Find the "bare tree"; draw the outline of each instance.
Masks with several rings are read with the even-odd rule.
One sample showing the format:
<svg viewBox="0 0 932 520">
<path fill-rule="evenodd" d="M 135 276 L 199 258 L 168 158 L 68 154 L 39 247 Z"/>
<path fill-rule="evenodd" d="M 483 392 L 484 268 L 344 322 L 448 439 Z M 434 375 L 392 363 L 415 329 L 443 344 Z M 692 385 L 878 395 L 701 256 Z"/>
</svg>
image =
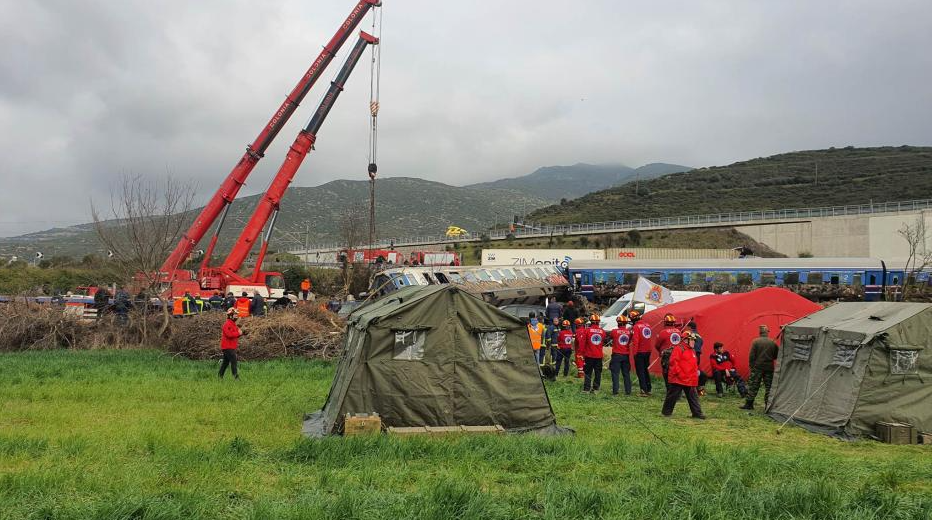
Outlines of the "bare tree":
<svg viewBox="0 0 932 520">
<path fill-rule="evenodd" d="M 904 290 L 909 279 L 915 280 L 917 273 L 932 265 L 932 245 L 927 235 L 924 215 L 920 214 L 912 224 L 904 223 L 897 233 L 908 243 L 908 254 L 906 263 L 904 268 L 906 275 L 902 283 Z"/>
<path fill-rule="evenodd" d="M 110 265 L 120 279 L 131 284 L 135 290 L 158 299 L 162 310 L 163 322 L 158 332 L 160 336 L 165 334 L 171 318 L 170 306 L 163 296 L 160 267 L 181 238 L 187 226 L 195 191 L 190 184 L 178 181 L 169 176 L 160 180 L 146 180 L 139 176 L 125 175 L 117 188 L 111 191 L 109 211 L 100 211 L 92 202 L 91 207 L 96 232 L 101 242 L 112 254 Z"/>
<path fill-rule="evenodd" d="M 347 252 L 347 256 L 343 265 L 343 292 L 348 294 L 353 278 L 350 270 L 355 262 L 354 251 L 363 242 L 367 224 L 364 212 L 358 207 L 350 207 L 341 215 L 339 224 L 340 238 Z"/>
</svg>

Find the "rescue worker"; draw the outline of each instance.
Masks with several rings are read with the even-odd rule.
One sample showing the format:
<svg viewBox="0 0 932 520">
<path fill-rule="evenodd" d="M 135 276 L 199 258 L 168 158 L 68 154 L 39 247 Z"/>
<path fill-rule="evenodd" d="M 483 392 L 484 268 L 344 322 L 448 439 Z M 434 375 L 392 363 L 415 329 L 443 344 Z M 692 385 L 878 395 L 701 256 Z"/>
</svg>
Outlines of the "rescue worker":
<svg viewBox="0 0 932 520">
<path fill-rule="evenodd" d="M 246 291 L 243 291 L 240 298 L 236 300 L 235 308 L 237 312 L 237 316 L 240 318 L 250 316 L 250 308 L 252 301 L 247 295 Z"/>
<path fill-rule="evenodd" d="M 683 340 L 683 333 L 675 326 L 676 320 L 674 315 L 667 313 L 663 319 L 663 324 L 664 328 L 658 333 L 655 348 L 660 356 L 660 360 L 663 378 L 669 392 L 668 373 L 671 353 L 674 347 L 680 344 Z M 694 351 L 690 350 L 690 353 L 695 357 Z M 698 384 L 698 372 L 696 375 L 697 381 L 696 387 Z"/>
<path fill-rule="evenodd" d="M 179 297 L 173 299 L 173 305 L 172 314 L 174 318 L 179 318 L 183 317 L 184 313 L 184 302 L 183 298 Z"/>
<path fill-rule="evenodd" d="M 128 321 L 128 314 L 133 305 L 130 296 L 124 287 L 120 286 L 115 295 L 113 307 L 120 324 L 125 325 Z"/>
<path fill-rule="evenodd" d="M 652 387 L 649 371 L 653 333 L 651 328 L 645 323 L 641 321 L 641 315 L 639 311 L 635 310 L 631 310 L 628 316 L 631 323 L 631 336 L 630 349 L 634 355 L 635 372 L 637 376 L 640 389 L 639 397 L 651 397 Z"/>
<path fill-rule="evenodd" d="M 184 316 L 193 316 L 194 312 L 195 305 L 194 300 L 192 296 L 189 291 L 185 291 L 185 292 L 181 299 L 182 301 L 182 312 Z"/>
<path fill-rule="evenodd" d="M 250 316 L 264 316 L 266 312 L 265 300 L 261 294 L 257 291 L 253 291 L 253 295 L 252 300 L 250 306 Z"/>
<path fill-rule="evenodd" d="M 561 323 L 559 317 L 552 319 L 547 325 L 544 336 L 544 345 L 549 351 L 552 359 L 556 360 L 557 355 L 558 335 L 561 330 Z"/>
<path fill-rule="evenodd" d="M 224 302 L 224 298 L 220 294 L 219 292 L 215 291 L 214 292 L 208 301 L 211 310 L 221 310 L 223 306 Z"/>
<path fill-rule="evenodd" d="M 630 350 L 631 330 L 628 317 L 620 315 L 616 318 L 617 328 L 611 331 L 609 337 L 611 345 L 611 354 L 609 366 L 609 370 L 612 378 L 612 394 L 617 396 L 619 392 L 619 375 L 623 376 L 625 395 L 630 395 L 632 390 L 632 383 L 630 373 Z"/>
<path fill-rule="evenodd" d="M 222 303 L 222 310 L 226 311 L 236 306 L 237 299 L 232 292 L 228 292 Z"/>
<path fill-rule="evenodd" d="M 100 319 L 110 305 L 110 299 L 111 295 L 107 288 L 100 286 L 94 294 L 93 298 L 94 306 L 97 311 L 97 318 Z"/>
<path fill-rule="evenodd" d="M 563 308 L 563 319 L 570 322 L 572 331 L 575 333 L 577 329 L 577 320 L 579 316 L 574 304 L 573 300 L 571 298 Z"/>
<path fill-rule="evenodd" d="M 705 387 L 708 379 L 708 377 L 705 373 L 701 371 L 702 349 L 704 341 L 702 337 L 698 332 L 696 322 L 691 320 L 687 324 L 687 331 L 683 334 L 684 338 L 690 341 L 698 362 L 700 365 L 698 392 L 699 396 L 701 397 L 706 395 Z"/>
<path fill-rule="evenodd" d="M 747 389 L 743 380 L 738 373 L 736 369 L 730 352 L 726 350 L 721 342 L 717 342 L 713 344 L 714 351 L 710 356 L 710 364 L 714 381 L 716 386 L 716 393 L 719 398 L 724 397 L 724 385 L 730 381 L 735 383 L 741 397 L 746 397 L 747 393 Z"/>
<path fill-rule="evenodd" d="M 311 283 L 309 278 L 304 278 L 301 283 L 300 287 L 302 295 L 304 301 L 308 300 L 310 289 L 311 291 Z"/>
<path fill-rule="evenodd" d="M 570 365 L 573 359 L 573 349 L 575 341 L 575 335 L 571 329 L 571 323 L 567 320 L 563 320 L 561 324 L 561 329 L 557 335 L 557 352 L 556 371 L 558 374 L 562 362 L 564 363 L 563 368 L 563 376 L 567 378 Z"/>
<path fill-rule="evenodd" d="M 696 419 L 705 419 L 699 401 L 697 390 L 699 369 L 697 360 L 694 352 L 687 342 L 678 341 L 669 348 L 665 349 L 670 352 L 668 360 L 668 370 L 667 374 L 668 386 L 661 412 L 663 416 L 668 417 L 672 415 L 676 403 L 681 395 L 685 393 L 692 417 Z"/>
<path fill-rule="evenodd" d="M 577 378 L 584 378 L 584 360 L 582 351 L 585 340 L 587 329 L 582 318 L 576 318 L 571 327 L 574 332 L 575 354 L 575 360 L 577 368 Z"/>
<path fill-rule="evenodd" d="M 527 328 L 532 348 L 534 351 L 535 358 L 538 362 L 538 364 L 542 364 L 544 359 L 544 351 L 542 348 L 543 338 L 545 330 L 543 324 L 539 322 L 535 311 L 528 314 L 528 323 Z"/>
<path fill-rule="evenodd" d="M 203 312 L 205 307 L 206 302 L 202 299 L 200 293 L 195 293 L 193 300 L 192 299 L 193 307 L 192 305 L 193 314 L 199 314 Z"/>
<path fill-rule="evenodd" d="M 746 410 L 753 410 L 756 396 L 762 383 L 765 388 L 765 407 L 769 400 L 774 371 L 774 366 L 778 353 L 778 346 L 772 339 L 768 337 L 769 329 L 766 325 L 759 325 L 760 336 L 752 341 L 749 356 L 750 375 L 748 382 L 748 391 L 745 405 L 739 408 Z"/>
<path fill-rule="evenodd" d="M 245 334 L 237 325 L 238 314 L 236 308 L 232 308 L 227 311 L 227 319 L 222 327 L 222 332 L 220 346 L 222 354 L 222 362 L 219 371 L 218 377 L 222 379 L 228 366 L 230 367 L 235 380 L 239 379 L 238 375 L 236 351 L 237 351 L 239 338 Z"/>
<path fill-rule="evenodd" d="M 600 319 L 598 315 L 592 315 L 589 320 L 590 322 L 585 335 L 585 340 L 582 354 L 584 359 L 584 377 L 583 392 L 590 392 L 595 393 L 600 389 L 601 377 L 603 362 L 603 343 L 605 342 L 606 334 L 604 330 L 599 326 Z"/>
<path fill-rule="evenodd" d="M 558 320 L 557 323 L 559 323 L 563 313 L 563 307 L 554 297 L 548 304 L 545 309 L 545 312 L 548 322 L 552 322 L 554 320 Z"/>
</svg>

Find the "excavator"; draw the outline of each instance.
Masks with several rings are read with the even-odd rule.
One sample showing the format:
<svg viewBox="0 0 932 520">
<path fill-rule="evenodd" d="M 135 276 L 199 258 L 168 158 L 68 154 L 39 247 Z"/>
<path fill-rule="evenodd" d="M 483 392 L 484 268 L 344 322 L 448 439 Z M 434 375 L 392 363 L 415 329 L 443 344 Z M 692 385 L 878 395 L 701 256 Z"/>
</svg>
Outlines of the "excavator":
<svg viewBox="0 0 932 520">
<path fill-rule="evenodd" d="M 365 49 L 370 45 L 378 45 L 378 38 L 363 31 L 309 122 L 299 133 L 277 173 L 227 256 L 219 267 L 211 267 L 210 261 L 231 204 L 248 177 L 271 143 L 357 26 L 371 9 L 381 7 L 381 0 L 359 0 L 349 15 L 254 141 L 191 225 L 159 270 L 160 290 L 165 298 L 181 297 L 185 292 L 217 291 L 228 292 L 254 291 L 266 297 L 277 298 L 284 295 L 283 279 L 281 273 L 261 271 L 262 266 L 282 198 L 300 165 L 315 143 L 317 134 Z M 216 227 L 204 253 L 196 277 L 193 270 L 181 268 L 215 222 Z M 268 227 L 264 235 L 255 268 L 251 275 L 241 275 L 239 271 L 267 223 Z"/>
</svg>

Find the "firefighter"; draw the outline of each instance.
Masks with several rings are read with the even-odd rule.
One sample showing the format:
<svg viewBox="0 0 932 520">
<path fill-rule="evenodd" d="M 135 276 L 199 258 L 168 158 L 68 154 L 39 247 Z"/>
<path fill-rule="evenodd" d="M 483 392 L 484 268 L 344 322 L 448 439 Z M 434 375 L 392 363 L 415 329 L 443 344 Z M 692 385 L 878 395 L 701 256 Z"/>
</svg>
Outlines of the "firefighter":
<svg viewBox="0 0 932 520">
<path fill-rule="evenodd" d="M 182 314 L 185 316 L 192 316 L 195 312 L 195 305 L 194 300 L 189 291 L 185 291 L 185 292 L 181 299 L 182 301 Z"/>
<path fill-rule="evenodd" d="M 573 323 L 574 328 L 575 346 L 576 349 L 575 358 L 577 369 L 577 378 L 581 378 L 584 377 L 584 360 L 582 350 L 584 345 L 585 345 L 587 329 L 584 320 L 581 318 L 576 318 Z"/>
<path fill-rule="evenodd" d="M 637 376 L 640 389 L 639 397 L 647 397 L 651 396 L 652 386 L 648 369 L 650 364 L 652 341 L 652 329 L 645 323 L 641 321 L 641 315 L 639 311 L 632 309 L 629 313 L 629 319 L 631 323 L 631 336 L 630 349 L 634 356 L 635 371 Z"/>
<path fill-rule="evenodd" d="M 252 300 L 250 299 L 245 291 L 243 291 L 240 298 L 236 300 L 235 308 L 237 312 L 237 316 L 241 318 L 250 316 L 250 308 Z"/>
<path fill-rule="evenodd" d="M 571 298 L 563 308 L 563 319 L 569 321 L 571 324 L 571 330 L 575 333 L 577 329 L 577 320 L 579 317 L 577 310 L 575 308 L 574 303 Z"/>
<path fill-rule="evenodd" d="M 714 351 L 710 356 L 710 364 L 712 371 L 713 378 L 715 382 L 717 396 L 721 399 L 724 395 L 724 386 L 733 382 L 736 386 L 742 398 L 746 397 L 747 390 L 744 382 L 736 370 L 732 356 L 729 351 L 724 350 L 724 346 L 720 341 L 713 344 Z"/>
<path fill-rule="evenodd" d="M 532 347 L 534 351 L 535 358 L 539 364 L 542 364 L 544 359 L 544 351 L 542 348 L 543 338 L 545 330 L 543 324 L 539 322 L 535 311 L 528 314 L 528 323 L 527 328 Z"/>
<path fill-rule="evenodd" d="M 199 314 L 203 312 L 205 305 L 205 301 L 201 297 L 200 293 L 195 293 L 194 297 L 192 300 L 192 306 L 193 314 Z"/>
<path fill-rule="evenodd" d="M 662 407 L 661 414 L 666 417 L 671 416 L 676 403 L 682 394 L 685 394 L 692 416 L 696 419 L 705 419 L 700 405 L 697 391 L 699 370 L 696 356 L 692 348 L 687 342 L 678 340 L 674 344 L 671 339 L 671 347 L 663 349 L 669 352 L 668 363 L 668 369 L 665 377 L 668 381 L 667 393 Z"/>
<path fill-rule="evenodd" d="M 208 300 L 209 305 L 211 310 L 221 310 L 224 303 L 224 299 L 219 292 L 215 291 Z"/>
<path fill-rule="evenodd" d="M 183 317 L 184 313 L 184 299 L 180 297 L 173 299 L 173 305 L 172 314 L 174 318 L 179 318 Z"/>
<path fill-rule="evenodd" d="M 559 373 L 561 362 L 564 362 L 563 371 L 564 378 L 568 376 L 569 369 L 573 355 L 573 349 L 575 341 L 575 335 L 571 329 L 571 323 L 567 320 L 563 320 L 561 324 L 561 329 L 557 335 L 557 340 L 558 352 L 556 368 L 557 373 Z"/>
<path fill-rule="evenodd" d="M 234 308 L 227 310 L 227 319 L 222 327 L 220 345 L 222 353 L 222 362 L 219 371 L 218 377 L 222 379 L 228 366 L 230 367 L 235 380 L 238 380 L 237 360 L 236 351 L 237 351 L 239 338 L 246 334 L 237 327 L 238 311 Z"/>
<path fill-rule="evenodd" d="M 236 298 L 232 292 L 228 292 L 222 303 L 222 307 L 224 311 L 228 311 L 231 308 L 235 308 L 237 302 Z"/>
<path fill-rule="evenodd" d="M 311 283 L 309 278 L 304 278 L 301 283 L 300 287 L 304 302 L 308 300 L 310 289 L 311 291 Z"/>
<path fill-rule="evenodd" d="M 674 315 L 667 313 L 663 319 L 663 324 L 664 328 L 658 333 L 655 348 L 659 355 L 663 378 L 669 392 L 668 372 L 670 359 L 673 348 L 683 342 L 683 334 L 676 326 L 676 319 Z M 694 351 L 690 350 L 694 358 L 695 356 Z"/>
<path fill-rule="evenodd" d="M 253 295 L 250 307 L 250 316 L 264 316 L 267 310 L 265 300 L 263 296 L 257 291 L 253 291 Z"/>
<path fill-rule="evenodd" d="M 616 318 L 617 328 L 611 331 L 609 337 L 611 345 L 611 357 L 609 365 L 609 369 L 612 379 L 612 394 L 617 396 L 619 392 L 619 375 L 623 377 L 625 395 L 631 395 L 632 383 L 630 373 L 630 351 L 631 329 L 629 324 L 629 320 L 625 315 L 620 315 Z"/>
<path fill-rule="evenodd" d="M 589 319 L 590 323 L 586 330 L 584 345 L 582 351 L 584 362 L 584 377 L 583 392 L 597 392 L 600 388 L 603 359 L 603 343 L 605 342 L 606 332 L 599 326 L 600 319 L 598 315 L 593 314 Z"/>
</svg>

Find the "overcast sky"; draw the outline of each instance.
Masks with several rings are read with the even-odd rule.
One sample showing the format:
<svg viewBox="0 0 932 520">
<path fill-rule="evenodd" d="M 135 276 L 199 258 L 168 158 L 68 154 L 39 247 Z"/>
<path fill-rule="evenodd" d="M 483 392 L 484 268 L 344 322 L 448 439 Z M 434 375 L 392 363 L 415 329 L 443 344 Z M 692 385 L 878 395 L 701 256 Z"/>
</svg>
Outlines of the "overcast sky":
<svg viewBox="0 0 932 520">
<path fill-rule="evenodd" d="M 658 161 L 705 167 L 792 150 L 851 145 L 929 145 L 932 139 L 932 1 L 708 1 L 384 0 L 379 167 L 383 176 L 415 176 L 458 185 L 529 173 L 540 166 L 581 162 L 637 165 Z M 0 182 L 0 237 L 89 220 L 89 200 L 108 201 L 110 185 L 126 173 L 159 177 L 167 173 L 197 181 L 199 204 L 206 201 L 348 13 L 354 0 L 300 1 L 0 0 Z M 369 69 L 364 61 L 350 80 L 294 184 L 311 187 L 337 178 L 366 179 Z M 304 125 L 355 38 L 352 38 L 257 167 L 241 194 L 263 192 L 299 128 Z"/>
</svg>

